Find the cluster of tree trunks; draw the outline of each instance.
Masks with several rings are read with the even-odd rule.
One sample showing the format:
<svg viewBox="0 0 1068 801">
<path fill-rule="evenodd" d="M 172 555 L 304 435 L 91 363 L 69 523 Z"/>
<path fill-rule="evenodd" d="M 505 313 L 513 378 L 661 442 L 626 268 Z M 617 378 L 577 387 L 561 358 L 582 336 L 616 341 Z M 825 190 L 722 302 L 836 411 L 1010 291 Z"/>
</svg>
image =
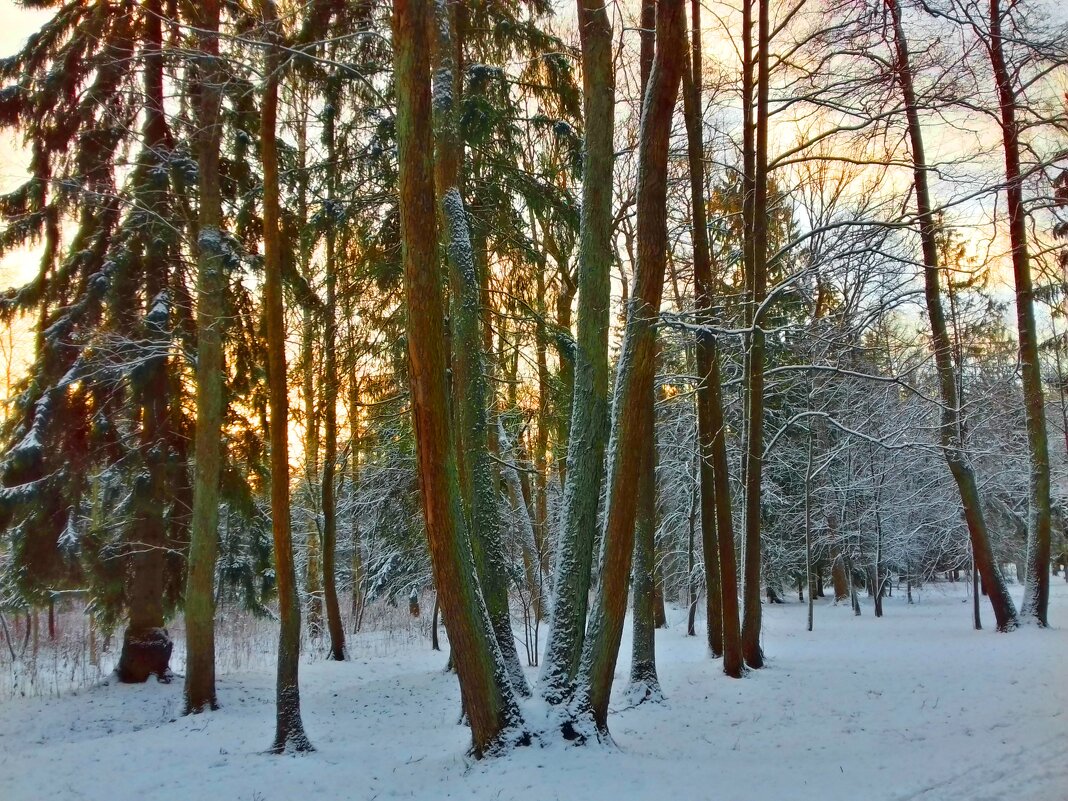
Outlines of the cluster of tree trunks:
<svg viewBox="0 0 1068 801">
<path fill-rule="evenodd" d="M 612 27 L 602 0 L 577 0 L 585 122 L 577 281 L 566 277 L 558 318 L 570 327 L 570 301 L 577 296 L 577 339 L 560 351 L 571 414 L 561 425 L 567 458 L 559 460 L 563 492 L 547 648 L 537 691 L 556 710 L 562 735 L 581 740 L 608 735 L 608 708 L 630 588 L 634 590 L 635 633 L 631 684 L 649 698 L 659 696 L 654 636 L 657 619 L 655 406 L 657 328 L 668 260 L 668 149 L 681 85 L 692 213 L 698 474 L 709 652 L 732 678 L 761 665 L 762 511 L 765 334 L 769 273 L 769 136 L 772 25 L 770 0 L 744 0 L 741 11 L 742 187 L 742 261 L 744 280 L 742 610 L 739 593 L 715 309 L 717 283 L 708 234 L 703 137 L 701 4 L 691 0 L 689 48 L 684 0 L 645 0 L 641 10 L 642 101 L 635 194 L 636 254 L 610 411 L 608 358 L 615 98 Z M 439 611 L 447 630 L 476 756 L 532 738 L 518 699 L 530 694 L 513 637 L 498 494 L 502 481 L 521 520 L 527 583 L 538 588 L 546 571 L 547 333 L 539 320 L 537 359 L 540 394 L 535 462 L 540 468 L 534 515 L 504 427 L 496 417 L 486 367 L 494 341 L 486 317 L 486 234 L 471 231 L 465 206 L 459 116 L 464 45 L 458 0 L 393 0 L 392 37 L 396 89 L 400 227 L 407 319 L 408 375 L 421 497 L 435 586 L 434 635 Z M 197 7 L 195 70 L 199 202 L 197 222 L 197 424 L 190 557 L 186 594 L 187 651 L 186 712 L 215 708 L 213 589 L 224 403 L 222 378 L 226 248 L 221 230 L 219 4 L 208 0 Z M 280 217 L 277 128 L 278 87 L 285 49 L 273 0 L 259 3 L 266 38 L 260 132 L 263 173 L 264 320 L 268 347 L 272 524 L 280 619 L 275 752 L 311 749 L 300 718 L 298 679 L 300 619 L 290 523 L 287 384 L 282 276 L 284 241 Z M 895 85 L 907 125 L 925 291 L 941 403 L 940 444 L 963 506 L 975 567 L 1002 631 L 1020 621 L 996 563 L 965 436 L 958 383 L 941 295 L 937 227 L 919 118 L 922 111 L 898 0 L 885 0 Z M 1000 0 L 990 0 L 988 25 L 974 28 L 989 52 L 999 100 L 1030 462 L 1029 560 L 1023 616 L 1046 626 L 1051 516 L 1049 462 L 1025 221 L 1014 76 L 1004 54 Z M 338 365 L 330 346 L 325 349 L 324 426 L 322 566 L 308 566 L 323 592 L 332 659 L 345 659 L 345 640 L 335 582 Z M 120 669 L 130 681 L 166 672 L 170 651 L 161 607 L 146 595 L 131 618 Z M 814 454 L 826 433 L 816 424 L 808 434 L 805 534 L 810 631 L 814 596 L 811 503 Z M 325 335 L 330 343 L 337 337 L 337 244 L 332 227 L 326 235 Z M 849 555 L 834 546 L 830 558 L 835 594 L 859 611 Z M 145 447 L 162 435 L 167 411 L 147 393 L 143 405 Z M 589 596 L 602 485 L 605 490 L 600 569 L 591 610 Z M 879 550 L 869 571 L 879 616 L 884 583 Z M 316 410 L 307 390 L 310 450 L 318 455 Z M 157 575 L 158 548 L 142 559 L 142 584 Z M 146 540 L 158 544 L 162 530 L 146 507 Z M 145 70 L 146 95 L 162 92 L 159 70 Z M 333 117 L 327 116 L 325 138 L 331 161 L 336 157 Z M 151 108 L 145 118 L 146 138 L 158 137 Z M 353 556 L 355 611 L 360 567 L 358 547 Z M 839 523 L 831 512 L 826 523 L 833 540 Z M 448 299 L 443 290 L 442 251 L 447 265 Z"/>
</svg>

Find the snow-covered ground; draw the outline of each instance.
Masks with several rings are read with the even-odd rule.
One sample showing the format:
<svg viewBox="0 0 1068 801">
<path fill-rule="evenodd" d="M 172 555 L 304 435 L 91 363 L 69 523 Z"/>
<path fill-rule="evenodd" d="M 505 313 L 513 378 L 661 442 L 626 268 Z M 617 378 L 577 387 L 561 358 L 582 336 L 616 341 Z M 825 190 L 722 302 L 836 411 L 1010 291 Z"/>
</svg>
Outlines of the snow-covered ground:
<svg viewBox="0 0 1068 801">
<path fill-rule="evenodd" d="M 686 638 L 683 610 L 672 613 L 672 628 L 657 633 L 658 666 L 667 702 L 622 710 L 629 660 L 629 635 L 625 635 L 610 726 L 617 745 L 576 747 L 559 742 L 517 750 L 506 757 L 475 762 L 465 757 L 469 732 L 457 723 L 459 704 L 456 678 L 443 672 L 444 657 L 422 641 L 396 641 L 389 649 L 355 638 L 352 662 L 314 661 L 301 667 L 304 723 L 317 750 L 313 754 L 281 757 L 264 754 L 273 734 L 273 670 L 265 669 L 222 676 L 219 712 L 180 718 L 181 682 L 126 687 L 112 682 L 58 698 L 22 698 L 0 702 L 0 800 L 57 800 L 277 801 L 351 799 L 610 799 L 819 801 L 934 799 L 1050 801 L 1068 800 L 1068 585 L 1054 578 L 1050 630 L 1025 629 L 1009 635 L 972 631 L 965 583 L 928 585 L 909 607 L 898 593 L 886 601 L 886 617 L 876 620 L 868 603 L 860 619 L 846 606 L 818 603 L 814 633 L 804 631 L 804 605 L 764 606 L 768 667 L 740 681 L 728 680 L 705 654 L 702 638 Z"/>
</svg>

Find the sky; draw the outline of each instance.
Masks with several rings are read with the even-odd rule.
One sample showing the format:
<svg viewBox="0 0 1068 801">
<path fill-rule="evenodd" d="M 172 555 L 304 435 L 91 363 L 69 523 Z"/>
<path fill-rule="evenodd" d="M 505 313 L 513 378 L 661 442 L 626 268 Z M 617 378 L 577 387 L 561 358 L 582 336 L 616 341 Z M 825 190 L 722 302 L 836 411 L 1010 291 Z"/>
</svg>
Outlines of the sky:
<svg viewBox="0 0 1068 801">
<path fill-rule="evenodd" d="M 19 6 L 12 0 L 0 0 L 0 58 L 15 52 L 52 14 L 52 10 L 28 10 Z M 27 175 L 25 167 L 28 159 L 15 135 L 9 132 L 0 132 L 0 193 L 10 191 L 24 181 Z M 985 204 L 976 204 L 971 213 L 958 209 L 958 224 L 962 224 L 965 238 L 972 241 L 974 249 L 981 253 L 991 245 L 983 239 L 989 236 L 989 216 L 993 210 L 993 200 L 988 198 Z M 36 256 L 31 252 L 17 252 L 0 258 L 0 289 L 23 284 L 32 277 L 36 269 Z M 929 153 L 936 160 L 961 147 L 960 133 L 955 133 L 944 123 L 931 125 L 925 132 Z M 1008 294 L 1011 284 L 1011 277 L 995 267 L 994 282 L 1000 293 Z M 720 53 L 715 44 L 716 37 L 706 34 L 705 40 L 710 49 L 709 57 L 730 57 L 727 52 Z M 971 119 L 964 127 L 982 126 L 982 120 Z M 992 248 L 999 257 L 1005 248 L 998 243 Z M 975 225 L 969 230 L 967 217 L 975 217 Z M 1054 20 L 1066 12 L 1050 13 Z M 975 146 L 973 141 L 965 149 Z M 706 27 L 712 22 L 706 19 Z M 618 18 L 613 24 L 620 25 Z"/>
<path fill-rule="evenodd" d="M 39 27 L 53 15 L 51 10 L 28 10 L 18 7 L 10 0 L 0 0 L 0 57 L 5 57 L 17 51 Z M 0 193 L 11 191 L 25 180 L 27 173 L 25 168 L 26 160 L 16 136 L 9 132 L 0 132 Z M 0 260 L 0 288 L 20 283 L 32 274 L 34 259 L 28 255 L 15 254 Z"/>
</svg>

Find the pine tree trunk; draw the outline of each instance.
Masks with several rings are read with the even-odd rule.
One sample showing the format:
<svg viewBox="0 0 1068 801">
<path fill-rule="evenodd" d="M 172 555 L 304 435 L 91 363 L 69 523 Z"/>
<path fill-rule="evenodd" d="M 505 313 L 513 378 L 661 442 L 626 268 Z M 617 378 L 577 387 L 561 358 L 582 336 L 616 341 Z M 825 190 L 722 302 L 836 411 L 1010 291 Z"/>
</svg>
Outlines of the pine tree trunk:
<svg viewBox="0 0 1068 801">
<path fill-rule="evenodd" d="M 300 606 L 297 592 L 291 531 L 288 444 L 288 389 L 285 348 L 285 324 L 282 287 L 282 264 L 276 126 L 280 64 L 276 10 L 273 0 L 262 0 L 262 14 L 269 38 L 265 61 L 266 80 L 261 111 L 261 153 L 263 173 L 264 312 L 267 341 L 268 392 L 270 413 L 269 432 L 271 476 L 271 515 L 280 623 L 276 695 L 276 730 L 272 751 L 276 753 L 314 750 L 303 729 L 299 697 Z"/>
<path fill-rule="evenodd" d="M 196 411 L 193 504 L 185 602 L 186 650 L 185 713 L 193 713 L 216 708 L 214 628 L 215 603 L 214 584 L 219 506 L 219 479 L 222 459 L 221 434 L 224 411 L 223 362 L 222 340 L 228 283 L 225 271 L 219 174 L 220 116 L 222 82 L 218 34 L 220 13 L 218 0 L 205 0 L 195 6 L 201 11 L 197 22 L 198 58 L 196 63 L 197 97 L 197 142 L 199 202 L 198 214 Z"/>
<path fill-rule="evenodd" d="M 556 441 L 554 445 L 554 459 L 557 469 L 560 489 L 566 486 L 567 472 L 567 454 L 569 450 L 571 418 L 571 405 L 573 400 L 575 384 L 575 356 L 573 342 L 569 335 L 572 330 L 572 308 L 577 288 L 566 264 L 560 265 L 561 285 L 556 304 L 556 322 L 559 332 L 556 338 L 556 348 L 559 366 L 557 377 L 561 402 L 555 413 L 557 419 L 556 432 Z M 548 553 L 543 552 L 543 564 L 548 567 Z"/>
<path fill-rule="evenodd" d="M 668 250 L 666 209 L 668 150 L 672 118 L 685 58 L 683 0 L 659 0 L 656 23 L 656 53 L 645 100 L 638 148 L 637 227 L 638 255 L 617 375 L 613 411 L 603 548 L 604 555 L 594 610 L 583 652 L 576 695 L 579 711 L 589 710 L 598 731 L 607 732 L 607 712 L 625 614 L 632 557 L 641 455 L 654 427 L 649 400 L 655 376 L 656 326 L 663 292 Z"/>
<path fill-rule="evenodd" d="M 1020 617 L 1048 627 L 1052 520 L 1050 467 L 1043 387 L 1034 309 L 1034 290 L 1028 249 L 1020 155 L 1019 126 L 1016 120 L 1017 98 L 1004 52 L 1000 0 L 990 0 L 988 50 L 997 87 L 1004 150 L 1006 194 L 1015 288 L 1018 335 L 1030 466 L 1029 481 L 1029 507 L 1025 585 Z"/>
<path fill-rule="evenodd" d="M 167 218 L 167 178 L 160 166 L 166 146 L 166 128 L 163 105 L 163 65 L 159 0 L 151 0 L 146 10 L 144 37 L 144 79 L 145 101 L 143 133 L 145 148 L 139 159 L 136 195 L 149 218 L 144 255 L 147 309 L 141 334 L 149 349 L 132 389 L 141 414 L 140 448 L 146 477 L 136 482 L 133 489 L 137 520 L 129 595 L 130 616 L 117 669 L 120 682 L 143 682 L 153 673 L 161 680 L 169 680 L 169 660 L 173 644 L 164 626 L 163 597 L 167 531 L 164 515 L 167 506 L 168 430 L 168 378 L 169 324 L 171 301 L 167 290 L 169 269 L 174 256 L 167 244 L 171 238 L 163 223 Z M 50 602 L 50 637 L 55 633 Z"/>
<path fill-rule="evenodd" d="M 654 570 L 653 599 L 654 623 L 656 629 L 667 629 L 668 625 L 664 595 L 663 584 L 663 571 L 661 567 L 657 566 Z M 654 565 L 658 562 L 654 555 Z"/>
<path fill-rule="evenodd" d="M 936 236 L 936 226 L 927 179 L 928 171 L 907 43 L 901 20 L 901 11 L 897 0 L 885 0 L 893 18 L 896 61 L 896 75 L 907 117 L 924 266 L 925 298 L 932 331 L 932 341 L 942 403 L 942 411 L 939 429 L 943 453 L 958 489 L 965 515 L 977 569 L 987 587 L 998 630 L 1010 630 L 1017 625 L 1016 609 L 994 558 L 976 478 L 961 435 L 960 409 L 950 341 L 942 304 L 939 282 L 940 269 Z"/>
<path fill-rule="evenodd" d="M 608 336 L 611 280 L 610 271 L 613 258 L 612 227 L 615 86 L 614 79 L 612 29 L 603 0 L 576 0 L 582 54 L 585 133 L 580 231 L 577 330 L 572 411 L 560 532 L 558 542 L 552 614 L 545 657 L 540 679 L 544 697 L 551 702 L 561 703 L 568 695 L 578 668 L 584 643 L 594 539 L 604 470 L 605 442 L 608 426 Z"/>
<path fill-rule="evenodd" d="M 697 390 L 697 419 L 699 455 L 699 481 L 702 540 L 705 570 L 707 641 L 711 653 L 715 658 L 723 655 L 723 620 L 712 443 L 715 433 L 711 427 L 712 410 L 708 409 L 710 392 L 708 385 L 714 372 L 718 382 L 718 367 L 711 364 L 710 358 L 716 347 L 712 335 L 706 333 L 697 335 L 696 350 L 697 373 L 701 381 Z M 699 16 L 696 17 L 693 30 L 692 62 L 683 73 L 683 90 L 690 176 L 694 274 L 696 294 L 695 307 L 699 314 L 698 323 L 709 324 L 712 301 L 711 270 L 704 196 L 703 142 L 701 134 L 700 77 L 701 62 Z M 692 12 L 698 16 L 699 1 Z"/>
<path fill-rule="evenodd" d="M 446 382 L 445 326 L 436 232 L 431 129 L 430 64 L 432 13 L 431 4 L 417 0 L 394 0 L 392 21 L 396 87 L 401 237 L 408 319 L 409 380 L 420 485 L 434 578 L 458 676 L 465 712 L 472 731 L 474 753 L 479 757 L 498 746 L 504 730 L 521 723 L 521 716 L 475 574 L 471 543 L 464 522 Z"/>
<path fill-rule="evenodd" d="M 535 484 L 534 491 L 534 518 L 535 542 L 546 542 L 548 532 L 548 497 L 549 475 L 547 458 L 550 423 L 550 381 L 547 357 L 546 311 L 544 307 L 545 288 L 545 259 L 537 267 L 537 286 L 539 313 L 536 323 L 536 359 L 538 382 L 538 400 L 534 449 Z M 543 618 L 544 610 L 539 571 L 537 583 L 527 582 L 537 620 Z M 536 571 L 528 570 L 527 576 L 533 578 Z"/>
</svg>

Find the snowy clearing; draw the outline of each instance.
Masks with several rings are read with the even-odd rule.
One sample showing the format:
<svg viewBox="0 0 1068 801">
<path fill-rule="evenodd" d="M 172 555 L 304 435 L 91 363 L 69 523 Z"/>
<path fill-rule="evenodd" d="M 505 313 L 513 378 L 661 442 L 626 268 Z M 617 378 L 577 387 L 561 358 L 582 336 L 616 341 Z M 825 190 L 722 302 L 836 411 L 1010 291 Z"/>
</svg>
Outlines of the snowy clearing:
<svg viewBox="0 0 1068 801">
<path fill-rule="evenodd" d="M 625 636 L 610 725 L 618 747 L 573 747 L 558 742 L 478 763 L 465 757 L 470 733 L 457 723 L 459 702 L 456 678 L 443 672 L 445 654 L 432 652 L 426 642 L 396 642 L 387 655 L 361 657 L 362 634 L 350 644 L 356 658 L 346 663 L 314 661 L 301 666 L 304 720 L 317 752 L 301 756 L 267 756 L 274 723 L 274 672 L 268 669 L 224 675 L 219 686 L 220 712 L 180 718 L 181 683 L 122 686 L 113 681 L 61 698 L 11 699 L 0 704 L 0 797 L 3 801 L 177 799 L 284 801 L 291 799 L 705 799 L 809 799 L 1051 801 L 1068 800 L 1067 716 L 1068 586 L 1054 578 L 1051 614 L 1054 630 L 1027 629 L 1008 635 L 972 631 L 965 583 L 928 585 L 908 607 L 902 594 L 886 599 L 886 617 L 874 620 L 869 602 L 858 620 L 846 605 L 817 604 L 815 632 L 804 631 L 804 604 L 765 605 L 767 667 L 742 681 L 729 680 L 705 655 L 702 639 L 685 637 L 684 609 L 670 612 L 672 628 L 657 632 L 658 665 L 667 703 L 621 710 L 629 663 L 629 634 Z"/>
</svg>

